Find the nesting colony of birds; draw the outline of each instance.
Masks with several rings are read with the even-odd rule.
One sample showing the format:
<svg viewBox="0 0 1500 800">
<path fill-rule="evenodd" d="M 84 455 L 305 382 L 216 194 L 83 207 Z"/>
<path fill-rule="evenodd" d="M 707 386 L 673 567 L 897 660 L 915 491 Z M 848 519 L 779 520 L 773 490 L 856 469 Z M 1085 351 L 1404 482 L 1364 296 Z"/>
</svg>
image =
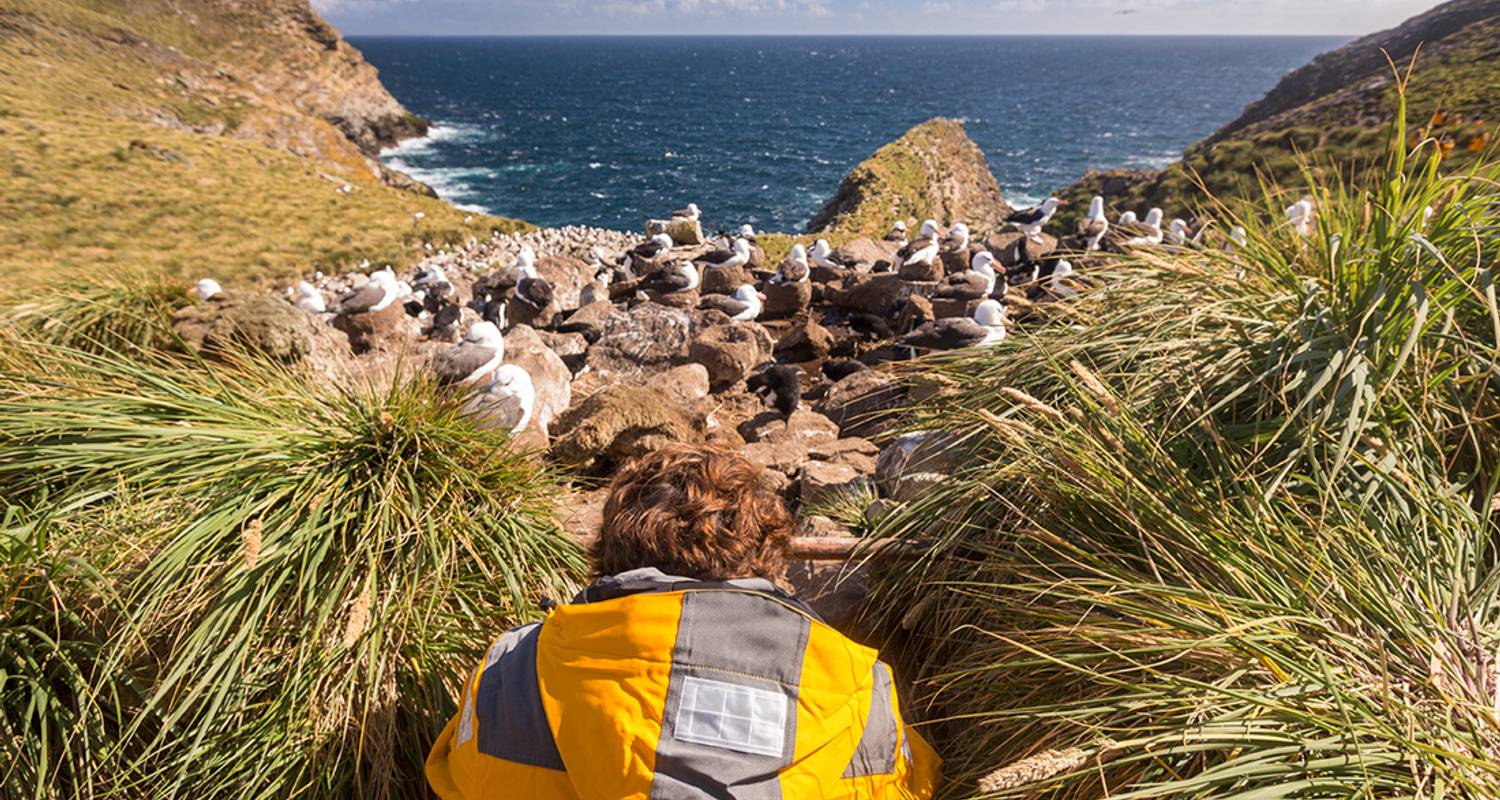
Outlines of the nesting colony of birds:
<svg viewBox="0 0 1500 800">
<path fill-rule="evenodd" d="M 1087 218 L 1061 237 L 1047 231 L 1061 202 L 1051 197 L 1037 207 L 1014 212 L 997 230 L 972 231 L 965 222 L 898 221 L 882 239 L 860 238 L 833 248 L 825 238 L 796 244 L 776 263 L 769 261 L 751 224 L 707 235 L 696 204 L 645 225 L 643 235 L 574 227 L 437 247 L 408 274 L 382 268 L 341 276 L 315 275 L 285 291 L 290 304 L 343 337 L 351 363 L 421 363 L 434 381 L 459 396 L 481 425 L 503 428 L 570 467 L 603 475 L 625 459 L 671 440 L 729 440 L 780 476 L 789 498 L 813 506 L 830 493 L 872 484 L 890 495 L 898 466 L 882 467 L 883 424 L 868 413 L 898 403 L 904 390 L 885 365 L 940 350 L 1017 346 L 1011 328 L 1041 319 L 1034 308 L 1089 288 L 1088 266 L 1106 252 L 1148 247 L 1219 246 L 1179 218 L 1166 223 L 1160 208 L 1106 219 L 1103 198 L 1094 198 Z M 1313 208 L 1305 201 L 1288 210 L 1288 223 L 1301 230 L 1312 224 Z M 197 291 L 209 303 L 223 297 L 222 289 L 207 279 Z M 1244 245 L 1242 231 L 1217 235 L 1225 246 Z"/>
</svg>

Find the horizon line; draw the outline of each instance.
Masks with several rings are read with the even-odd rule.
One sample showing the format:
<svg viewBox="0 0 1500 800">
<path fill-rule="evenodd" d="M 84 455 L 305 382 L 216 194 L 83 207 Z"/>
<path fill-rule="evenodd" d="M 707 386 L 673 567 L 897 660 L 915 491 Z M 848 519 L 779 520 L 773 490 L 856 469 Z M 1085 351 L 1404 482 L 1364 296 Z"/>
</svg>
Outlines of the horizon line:
<svg viewBox="0 0 1500 800">
<path fill-rule="evenodd" d="M 783 32 L 749 33 L 652 32 L 646 33 L 376 33 L 340 31 L 344 37 L 384 38 L 494 39 L 592 38 L 603 39 L 690 38 L 716 39 L 735 38 L 882 38 L 899 39 L 964 38 L 980 39 L 989 38 L 1236 38 L 1244 39 L 1263 38 L 1357 38 L 1367 34 L 1345 33 L 1196 33 L 1174 32 L 1098 33 L 865 33 L 858 32 L 838 33 L 795 33 Z"/>
</svg>

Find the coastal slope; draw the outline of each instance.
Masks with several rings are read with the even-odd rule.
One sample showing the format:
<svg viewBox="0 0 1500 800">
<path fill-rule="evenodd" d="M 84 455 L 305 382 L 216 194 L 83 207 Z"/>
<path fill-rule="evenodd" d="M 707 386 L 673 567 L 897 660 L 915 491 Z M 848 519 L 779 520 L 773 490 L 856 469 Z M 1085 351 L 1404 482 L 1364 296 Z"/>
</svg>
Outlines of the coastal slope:
<svg viewBox="0 0 1500 800">
<path fill-rule="evenodd" d="M 1282 186 L 1301 183 L 1300 154 L 1318 169 L 1335 169 L 1347 175 L 1367 171 L 1385 156 L 1386 133 L 1398 88 L 1393 62 L 1404 72 L 1415 56 L 1416 66 L 1407 89 L 1410 145 L 1430 136 L 1440 142 L 1450 169 L 1468 165 L 1493 142 L 1492 120 L 1500 118 L 1500 0 L 1456 0 L 1435 7 L 1393 29 L 1367 36 L 1321 56 L 1289 74 L 1263 98 L 1249 105 L 1241 116 L 1187 150 L 1182 160 L 1162 170 L 1091 170 L 1061 195 L 1083 201 L 1093 194 L 1105 194 L 1114 212 L 1160 206 L 1181 214 L 1200 193 L 1196 180 L 1218 197 L 1253 194 L 1261 177 Z"/>
<path fill-rule="evenodd" d="M 419 255 L 423 242 L 456 241 L 518 223 L 465 213 L 437 200 L 428 187 L 379 163 L 378 149 L 426 132 L 426 122 L 409 113 L 383 88 L 373 67 L 303 0 L 248 3 L 225 0 L 169 0 L 95 3 L 78 0 L 11 0 L 0 15 L 0 156 L 10 167 L 0 173 L 0 262 L 20 285 L 120 269 L 237 279 L 275 278 L 369 260 L 403 263 Z"/>
<path fill-rule="evenodd" d="M 883 146 L 846 176 L 831 199 L 809 223 L 808 233 L 830 232 L 852 235 L 877 235 L 886 233 L 895 221 L 919 222 L 930 217 L 945 226 L 961 220 L 980 230 L 995 227 L 1011 211 L 981 150 L 968 136 L 961 121 L 937 118 L 918 124 L 896 140 Z"/>
</svg>

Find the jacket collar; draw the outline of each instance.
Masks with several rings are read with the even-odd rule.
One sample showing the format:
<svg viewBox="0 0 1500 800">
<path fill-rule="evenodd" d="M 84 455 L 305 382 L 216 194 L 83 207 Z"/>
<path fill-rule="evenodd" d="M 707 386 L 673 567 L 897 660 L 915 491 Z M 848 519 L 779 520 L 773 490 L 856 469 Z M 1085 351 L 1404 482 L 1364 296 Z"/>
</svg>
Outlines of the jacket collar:
<svg viewBox="0 0 1500 800">
<path fill-rule="evenodd" d="M 770 581 L 762 578 L 746 578 L 723 581 L 706 581 L 666 574 L 656 567 L 646 567 L 600 578 L 577 595 L 572 602 L 578 604 L 601 602 L 631 595 L 692 590 L 737 590 L 763 594 L 792 605 L 817 620 L 822 620 L 811 608 Z"/>
</svg>

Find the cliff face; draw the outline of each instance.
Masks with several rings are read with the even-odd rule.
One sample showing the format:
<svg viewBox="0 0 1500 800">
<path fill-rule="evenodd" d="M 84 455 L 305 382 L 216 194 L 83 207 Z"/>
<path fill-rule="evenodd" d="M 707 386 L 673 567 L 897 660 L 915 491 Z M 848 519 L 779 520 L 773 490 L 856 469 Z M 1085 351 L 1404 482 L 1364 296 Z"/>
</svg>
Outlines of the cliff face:
<svg viewBox="0 0 1500 800">
<path fill-rule="evenodd" d="M 854 235 L 878 235 L 886 233 L 897 219 L 915 223 L 930 217 L 945 226 L 960 220 L 981 231 L 995 227 L 1011 212 L 981 150 L 969 139 L 960 121 L 938 118 L 920 124 L 880 149 L 845 176 L 834 196 L 808 225 L 808 233 L 836 232 Z"/>
<path fill-rule="evenodd" d="M 1249 105 L 1240 117 L 1188 149 L 1183 160 L 1163 170 L 1118 170 L 1088 173 L 1060 196 L 1086 201 L 1091 194 L 1104 193 L 1112 213 L 1161 205 L 1172 215 L 1190 216 L 1189 199 L 1199 197 L 1198 181 L 1218 197 L 1254 194 L 1259 175 L 1286 187 L 1300 184 L 1303 157 L 1316 169 L 1355 173 L 1382 161 L 1397 94 L 1396 78 L 1381 48 L 1403 71 L 1416 53 L 1416 68 L 1407 87 L 1409 145 L 1429 136 L 1442 143 L 1446 161 L 1455 169 L 1470 163 L 1493 140 L 1493 120 L 1500 116 L 1500 0 L 1456 0 L 1438 6 L 1394 29 L 1368 36 L 1321 56 L 1289 74 L 1263 98 Z"/>
<path fill-rule="evenodd" d="M 519 223 L 456 209 L 433 198 L 429 188 L 378 163 L 377 148 L 425 131 L 425 123 L 407 113 L 381 85 L 375 70 L 302 0 L 0 0 L 0 221 L 0 263 L 11 287 L 109 271 L 151 271 L 240 282 L 351 268 L 362 260 L 399 265 L 420 257 L 425 245 L 488 237 L 492 229 L 511 230 Z"/>
</svg>

